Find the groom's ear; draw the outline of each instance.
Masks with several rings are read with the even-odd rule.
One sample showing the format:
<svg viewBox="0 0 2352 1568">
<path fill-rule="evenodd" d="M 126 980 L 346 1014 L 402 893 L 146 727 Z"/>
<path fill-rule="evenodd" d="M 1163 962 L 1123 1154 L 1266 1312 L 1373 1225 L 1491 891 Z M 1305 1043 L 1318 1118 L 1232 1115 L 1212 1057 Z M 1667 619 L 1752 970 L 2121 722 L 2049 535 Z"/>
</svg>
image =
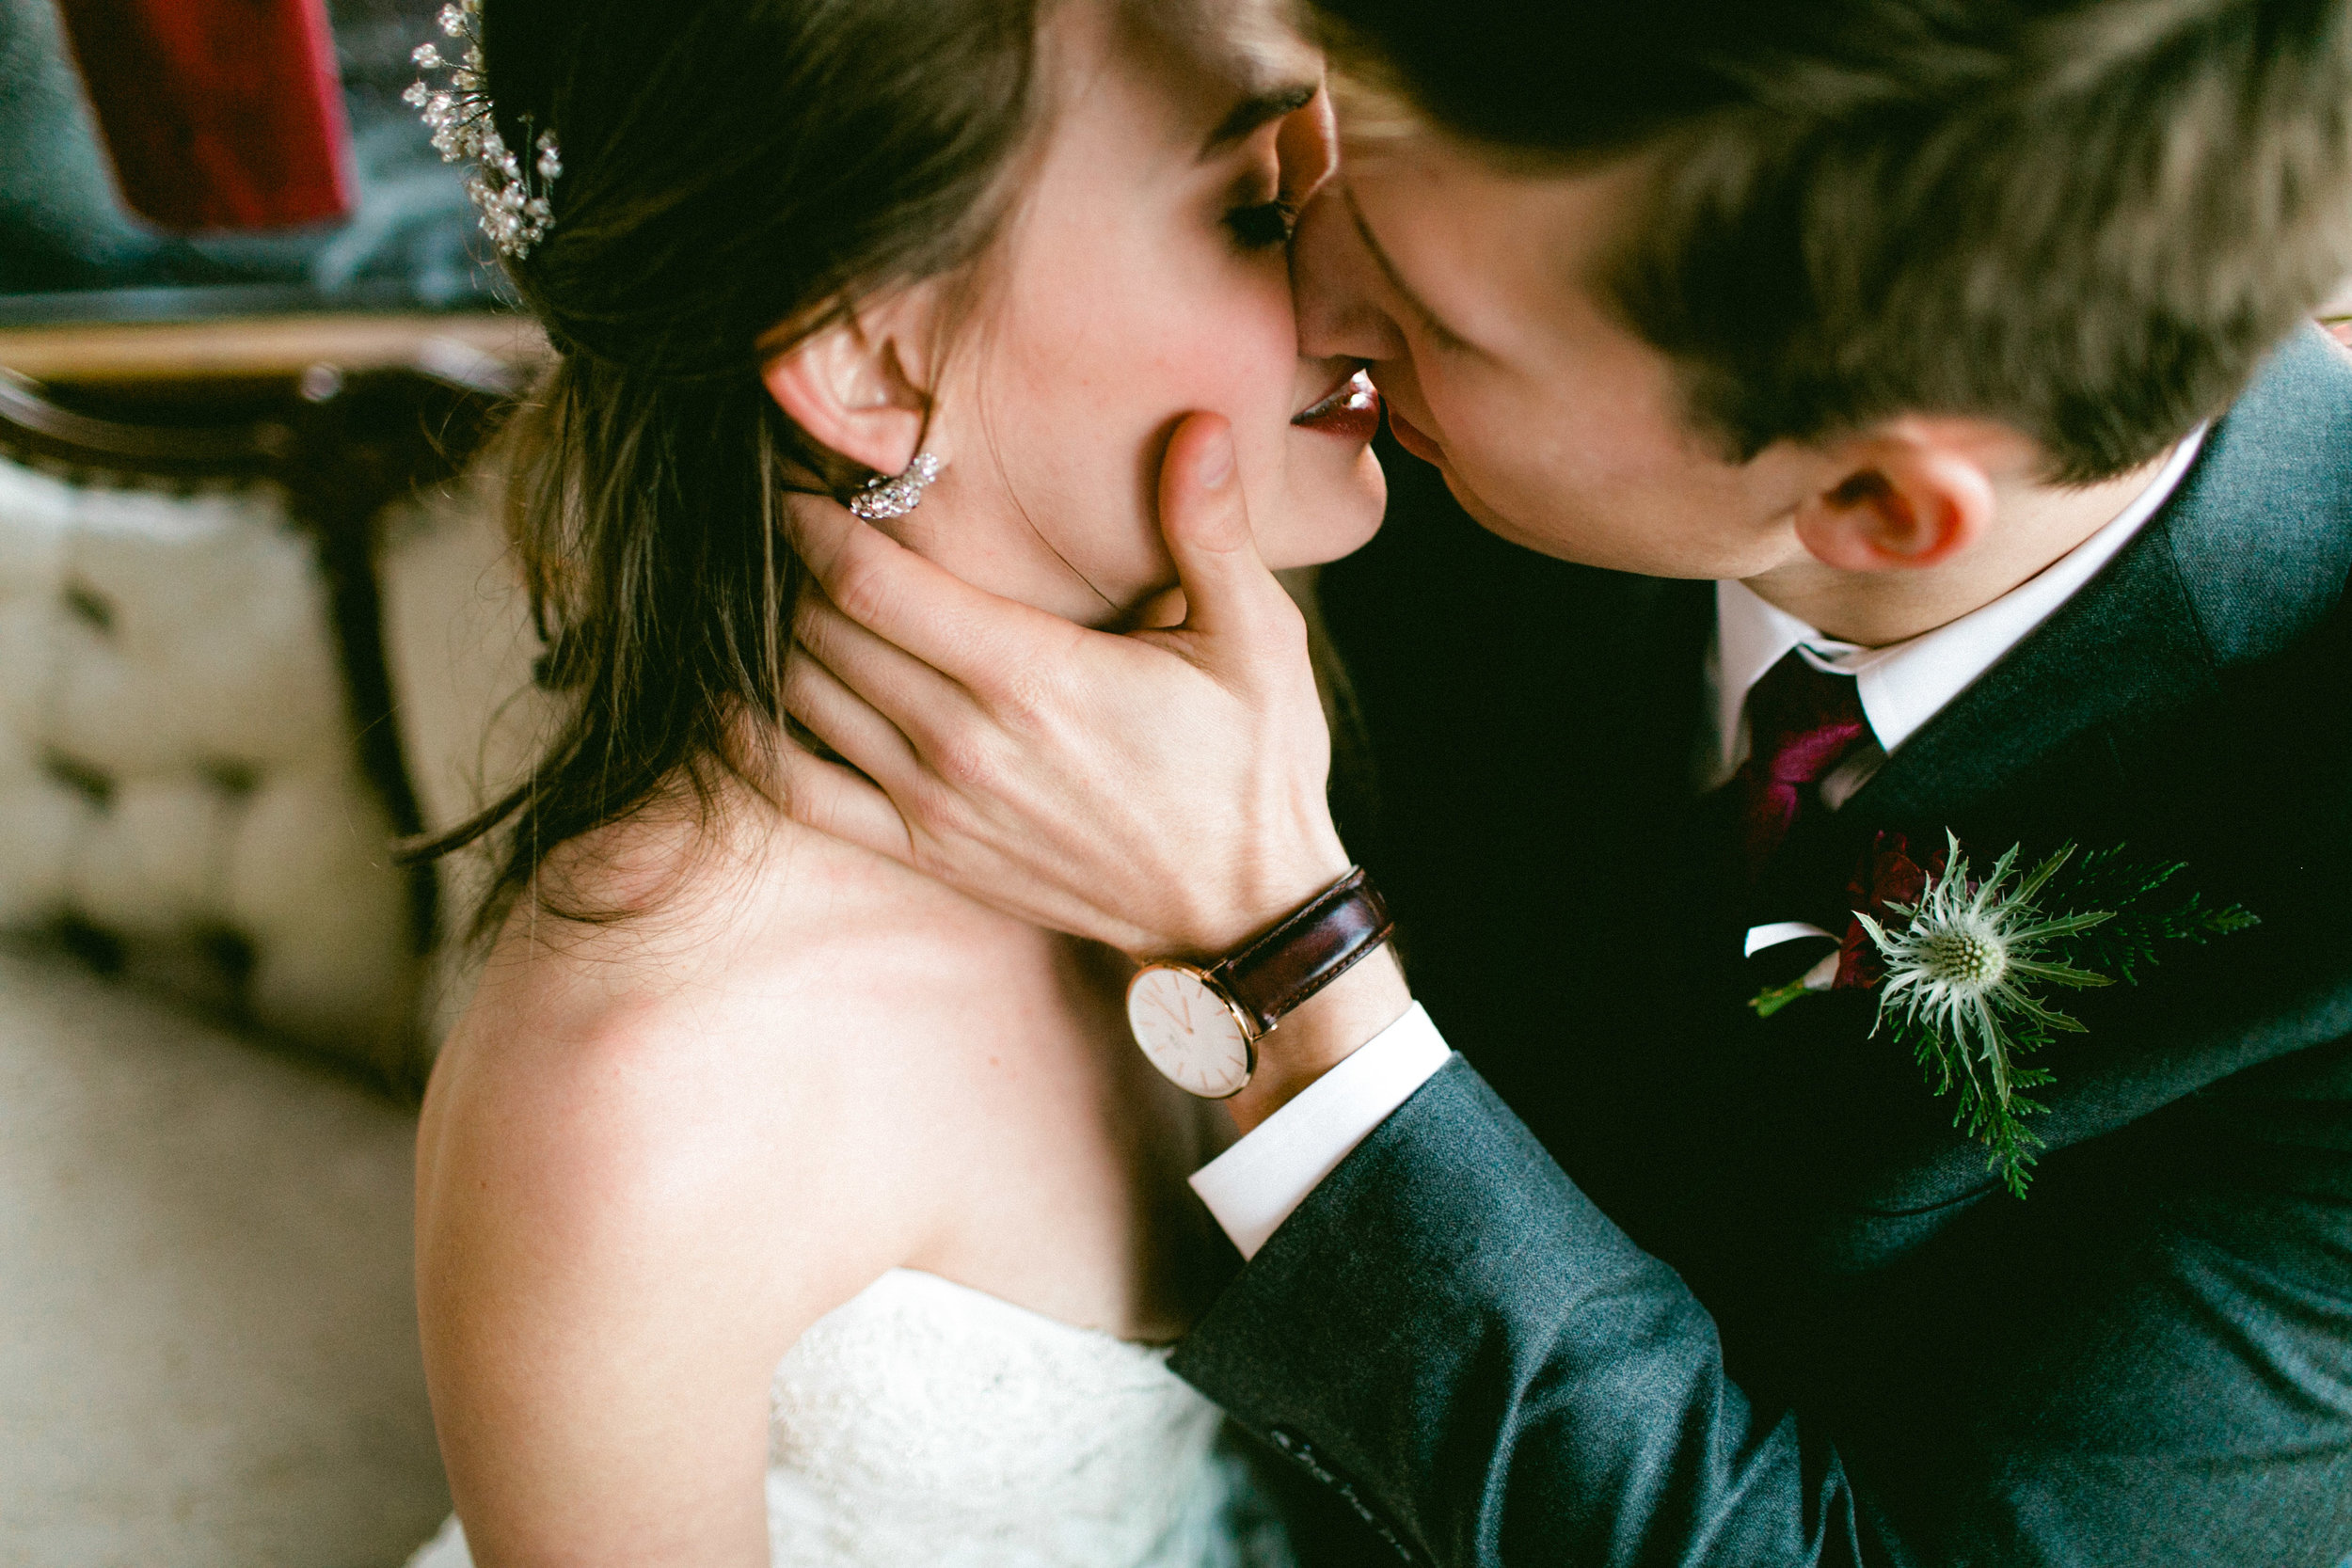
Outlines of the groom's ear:
<svg viewBox="0 0 2352 1568">
<path fill-rule="evenodd" d="M 1814 558 L 1838 570 L 1864 572 L 1894 571 L 1940 565 L 1974 546 L 1990 527 L 1997 509 L 1997 477 L 2029 457 L 2029 443 L 2015 433 L 1986 421 L 1963 419 L 1904 418 L 1833 443 L 1824 452 L 1829 482 L 1801 500 L 1794 518 L 1798 539 Z"/>
<path fill-rule="evenodd" d="M 885 476 L 900 473 L 913 462 L 919 442 L 939 449 L 927 428 L 932 400 L 924 376 L 925 357 L 910 353 L 928 316 L 917 291 L 907 292 L 879 306 L 846 310 L 841 318 L 785 346 L 760 345 L 761 380 L 783 412 L 818 444 Z"/>
</svg>

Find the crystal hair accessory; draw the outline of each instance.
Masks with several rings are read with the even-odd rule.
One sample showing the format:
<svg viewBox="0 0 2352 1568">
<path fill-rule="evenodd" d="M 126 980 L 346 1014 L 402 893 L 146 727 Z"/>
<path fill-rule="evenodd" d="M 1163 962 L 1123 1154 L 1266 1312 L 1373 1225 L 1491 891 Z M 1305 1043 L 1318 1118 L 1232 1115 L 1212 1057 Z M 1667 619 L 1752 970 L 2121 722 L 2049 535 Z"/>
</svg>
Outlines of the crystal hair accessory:
<svg viewBox="0 0 2352 1568">
<path fill-rule="evenodd" d="M 877 476 L 849 500 L 848 507 L 854 515 L 867 521 L 882 521 L 909 515 L 918 507 L 928 487 L 938 479 L 944 466 L 939 458 L 929 452 L 918 453 L 906 470 L 894 477 Z"/>
<path fill-rule="evenodd" d="M 413 62 L 425 71 L 446 69 L 451 72 L 445 87 L 420 77 L 404 94 L 404 101 L 419 109 L 445 163 L 473 162 L 465 184 L 479 213 L 481 227 L 501 255 L 521 261 L 548 231 L 553 216 L 548 192 L 564 169 L 553 131 L 539 131 L 527 150 L 532 158 L 526 166 L 505 144 L 498 128 L 485 85 L 480 29 L 482 0 L 456 0 L 441 8 L 437 18 L 442 33 L 465 45 L 458 59 L 447 59 L 434 42 L 421 45 L 412 54 Z M 536 128 L 531 116 L 520 117 L 527 136 Z"/>
</svg>

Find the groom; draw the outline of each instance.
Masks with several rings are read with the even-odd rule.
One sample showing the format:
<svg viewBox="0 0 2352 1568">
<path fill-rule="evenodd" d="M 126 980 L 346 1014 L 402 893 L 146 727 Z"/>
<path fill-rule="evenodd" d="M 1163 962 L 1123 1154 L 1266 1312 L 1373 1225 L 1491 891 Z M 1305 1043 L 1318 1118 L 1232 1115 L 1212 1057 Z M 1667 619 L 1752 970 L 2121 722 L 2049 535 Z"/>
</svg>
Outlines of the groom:
<svg viewBox="0 0 2352 1568">
<path fill-rule="evenodd" d="M 1304 214 L 1295 260 L 1305 351 L 1369 361 L 1397 436 L 1484 532 L 1407 470 L 1384 539 L 1329 578 L 1330 620 L 1358 676 L 1384 795 L 1378 837 L 1349 830 L 1401 920 L 1414 990 L 1384 947 L 1281 1019 L 1232 1106 L 1245 1136 L 1195 1181 L 1249 1263 L 1177 1354 L 1175 1368 L 1375 1523 L 1403 1560 L 1438 1563 L 2210 1563 L 2322 1568 L 2352 1559 L 2352 361 L 2301 321 L 2352 266 L 2352 4 L 2345 0 L 1896 0 L 1658 8 L 1324 0 L 1346 78 L 1347 162 Z M 1163 517 L 1191 617 L 1174 631 L 1101 637 L 984 598 L 843 516 L 812 521 L 803 546 L 829 596 L 803 610 L 800 641 L 839 681 L 795 682 L 794 709 L 877 784 L 808 760 L 792 779 L 793 809 L 1026 914 L 1152 958 L 1216 962 L 1283 922 L 1349 865 L 1323 803 L 1327 750 L 1297 616 L 1257 565 L 1221 422 L 1200 417 L 1170 441 Z M 2155 893 L 2178 916 L 2149 964 L 2101 958 L 2102 989 L 2038 991 L 2085 1026 L 2010 1054 L 1898 1031 L 1879 1015 L 1895 964 L 1853 912 L 1899 939 L 1951 833 L 1975 868 L 2075 846 L 2185 868 Z M 2047 1070 L 2037 1115 L 1989 1083 L 1958 1128 L 1955 1099 L 1992 1058 Z M 1964 989 L 2002 970 L 1999 930 L 1930 954 Z M 1979 1142 L 2006 1116 L 2033 1142 Z"/>
</svg>

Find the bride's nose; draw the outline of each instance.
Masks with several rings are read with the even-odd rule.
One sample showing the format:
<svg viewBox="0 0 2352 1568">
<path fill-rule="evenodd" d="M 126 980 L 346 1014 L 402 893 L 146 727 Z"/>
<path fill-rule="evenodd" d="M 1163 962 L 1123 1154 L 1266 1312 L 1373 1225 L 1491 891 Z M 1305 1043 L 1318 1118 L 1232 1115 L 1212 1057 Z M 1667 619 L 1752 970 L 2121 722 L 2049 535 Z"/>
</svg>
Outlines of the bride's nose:
<svg viewBox="0 0 2352 1568">
<path fill-rule="evenodd" d="M 1338 192 L 1338 182 L 1327 182 L 1300 214 L 1292 246 L 1292 276 L 1301 357 L 1317 360 L 1355 359 L 1378 363 L 1404 356 L 1405 340 L 1395 322 L 1380 303 L 1380 275 Z"/>
</svg>

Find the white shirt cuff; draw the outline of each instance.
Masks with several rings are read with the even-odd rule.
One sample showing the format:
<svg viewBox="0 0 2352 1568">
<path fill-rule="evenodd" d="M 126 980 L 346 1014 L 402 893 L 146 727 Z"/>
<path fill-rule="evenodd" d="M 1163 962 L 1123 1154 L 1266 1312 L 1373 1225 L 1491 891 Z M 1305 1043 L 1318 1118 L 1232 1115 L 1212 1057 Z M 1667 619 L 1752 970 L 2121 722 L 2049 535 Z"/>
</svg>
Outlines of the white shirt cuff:
<svg viewBox="0 0 2352 1568">
<path fill-rule="evenodd" d="M 1452 1052 L 1418 1002 L 1401 1018 L 1328 1071 L 1191 1178 L 1190 1184 L 1245 1259 L 1250 1259 L 1290 1214 L 1363 1140 L 1450 1059 Z"/>
</svg>

